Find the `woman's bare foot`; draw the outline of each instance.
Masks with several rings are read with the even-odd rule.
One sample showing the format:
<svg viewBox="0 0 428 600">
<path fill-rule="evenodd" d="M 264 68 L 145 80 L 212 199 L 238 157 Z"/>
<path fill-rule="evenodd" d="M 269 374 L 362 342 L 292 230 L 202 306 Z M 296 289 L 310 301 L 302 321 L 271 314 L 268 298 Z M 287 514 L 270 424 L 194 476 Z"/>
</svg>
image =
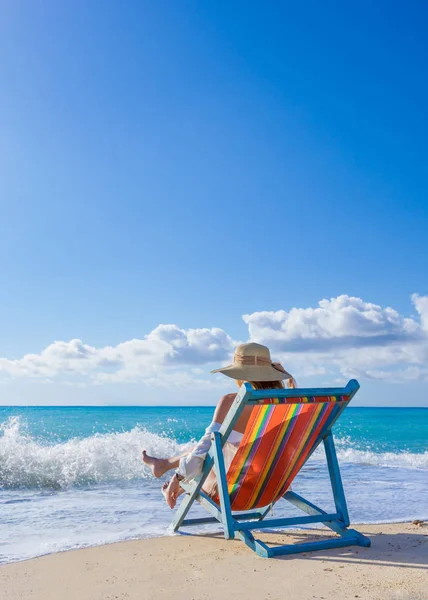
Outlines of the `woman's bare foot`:
<svg viewBox="0 0 428 600">
<path fill-rule="evenodd" d="M 150 467 L 154 476 L 157 478 L 159 478 L 166 472 L 171 468 L 167 460 L 165 459 L 153 457 L 148 455 L 144 449 L 142 455 L 142 459 L 143 463 Z"/>
</svg>

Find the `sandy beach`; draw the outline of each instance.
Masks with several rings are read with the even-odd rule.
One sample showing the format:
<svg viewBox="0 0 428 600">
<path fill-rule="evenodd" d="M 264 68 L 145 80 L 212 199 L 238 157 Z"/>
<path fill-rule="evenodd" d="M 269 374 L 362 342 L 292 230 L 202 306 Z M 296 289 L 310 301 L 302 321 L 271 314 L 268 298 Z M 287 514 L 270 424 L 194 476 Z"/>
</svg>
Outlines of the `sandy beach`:
<svg viewBox="0 0 428 600">
<path fill-rule="evenodd" d="M 428 600 L 428 524 L 398 524 L 359 526 L 360 531 L 372 538 L 372 548 L 351 547 L 272 559 L 260 559 L 239 541 L 226 541 L 218 535 L 192 536 L 184 535 L 132 541 L 55 554 L 0 567 L 0 600 L 75 600 L 170 599 L 218 600 L 241 598 L 318 600 L 355 598 L 375 600 Z M 294 531 L 286 534 L 261 533 L 260 538 L 273 544 L 319 537 L 327 532 Z"/>
</svg>

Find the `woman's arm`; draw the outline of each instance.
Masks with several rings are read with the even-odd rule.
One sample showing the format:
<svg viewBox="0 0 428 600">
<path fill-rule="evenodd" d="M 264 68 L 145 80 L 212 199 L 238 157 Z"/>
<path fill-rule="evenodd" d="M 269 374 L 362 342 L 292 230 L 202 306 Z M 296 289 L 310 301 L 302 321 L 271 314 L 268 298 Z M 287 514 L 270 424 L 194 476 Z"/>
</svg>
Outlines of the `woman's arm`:
<svg viewBox="0 0 428 600">
<path fill-rule="evenodd" d="M 202 472 L 202 467 L 207 454 L 211 446 L 211 439 L 212 433 L 219 430 L 237 394 L 228 394 L 221 398 L 214 412 L 213 420 L 210 425 L 206 428 L 205 433 L 190 453 L 180 459 L 179 465 L 176 471 L 177 474 L 186 481 L 190 481 Z"/>
</svg>

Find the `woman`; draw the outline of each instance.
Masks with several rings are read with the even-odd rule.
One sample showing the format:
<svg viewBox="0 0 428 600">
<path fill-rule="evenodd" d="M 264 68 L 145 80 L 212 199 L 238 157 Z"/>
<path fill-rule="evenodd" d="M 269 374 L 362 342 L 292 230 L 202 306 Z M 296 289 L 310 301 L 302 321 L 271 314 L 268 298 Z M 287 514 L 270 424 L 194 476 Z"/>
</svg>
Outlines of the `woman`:
<svg viewBox="0 0 428 600">
<path fill-rule="evenodd" d="M 201 473 L 204 461 L 211 445 L 211 434 L 219 430 L 237 394 L 231 393 L 222 397 L 215 410 L 213 420 L 196 446 L 191 450 L 181 455 L 166 459 L 150 457 L 144 449 L 142 458 L 143 462 L 150 467 L 155 477 L 159 478 L 169 470 L 176 469 L 175 473 L 171 480 L 165 483 L 162 490 L 167 503 L 171 509 L 175 507 L 178 496 L 184 491 L 180 486 L 181 481 L 189 481 Z M 293 377 L 285 371 L 280 363 L 272 363 L 268 347 L 255 343 L 248 343 L 238 346 L 235 352 L 233 364 L 223 368 L 212 371 L 212 373 L 220 372 L 236 380 L 239 388 L 245 380 L 250 382 L 254 389 L 275 389 L 284 387 L 283 380 L 288 380 L 288 387 L 296 387 L 296 383 Z M 239 446 L 252 411 L 252 406 L 246 406 L 242 412 L 223 449 L 227 469 Z M 214 494 L 216 486 L 214 474 L 210 474 L 204 485 L 204 491 L 210 496 Z"/>
</svg>

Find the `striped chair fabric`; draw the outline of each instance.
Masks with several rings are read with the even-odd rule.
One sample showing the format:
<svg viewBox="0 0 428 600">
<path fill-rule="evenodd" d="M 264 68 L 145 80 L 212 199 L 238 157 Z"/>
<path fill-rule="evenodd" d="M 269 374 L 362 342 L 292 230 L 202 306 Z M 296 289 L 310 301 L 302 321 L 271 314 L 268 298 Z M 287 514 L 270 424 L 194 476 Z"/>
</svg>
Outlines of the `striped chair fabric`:
<svg viewBox="0 0 428 600">
<path fill-rule="evenodd" d="M 279 399 L 266 399 L 254 407 L 239 448 L 231 463 L 227 473 L 228 490 L 232 511 L 241 511 L 268 506 L 282 497 L 307 459 L 321 441 L 348 403 L 349 398 L 345 396 L 310 397 Z"/>
</svg>

